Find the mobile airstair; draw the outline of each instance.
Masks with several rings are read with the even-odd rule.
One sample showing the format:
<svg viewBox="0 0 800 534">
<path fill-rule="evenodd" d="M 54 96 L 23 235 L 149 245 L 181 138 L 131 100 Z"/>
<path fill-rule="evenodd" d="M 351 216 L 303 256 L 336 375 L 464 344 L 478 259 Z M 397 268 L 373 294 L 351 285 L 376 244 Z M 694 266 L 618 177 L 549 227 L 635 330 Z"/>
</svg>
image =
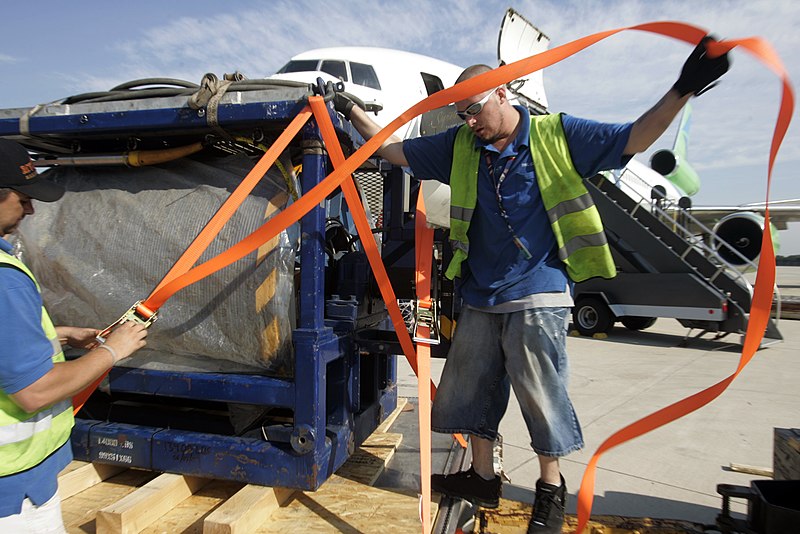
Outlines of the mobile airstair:
<svg viewBox="0 0 800 534">
<path fill-rule="evenodd" d="M 737 256 L 744 265 L 755 271 L 756 265 L 714 235 L 712 231 L 679 207 L 670 205 L 655 190 L 650 199 L 636 198 L 619 187 L 611 175 L 599 174 L 587 180 L 586 184 L 600 212 L 618 270 L 617 278 L 609 280 L 597 278 L 576 284 L 573 324 L 584 335 L 608 332 L 616 321 L 635 331 L 651 326 L 658 317 L 674 318 L 687 328 L 700 330 L 698 336 L 711 332 L 719 338 L 729 334 L 744 334 L 747 326 L 754 288 L 744 275 L 744 269 L 732 267 L 719 252 Z M 770 319 L 762 345 L 766 345 L 783 340 L 774 319 Z"/>
</svg>

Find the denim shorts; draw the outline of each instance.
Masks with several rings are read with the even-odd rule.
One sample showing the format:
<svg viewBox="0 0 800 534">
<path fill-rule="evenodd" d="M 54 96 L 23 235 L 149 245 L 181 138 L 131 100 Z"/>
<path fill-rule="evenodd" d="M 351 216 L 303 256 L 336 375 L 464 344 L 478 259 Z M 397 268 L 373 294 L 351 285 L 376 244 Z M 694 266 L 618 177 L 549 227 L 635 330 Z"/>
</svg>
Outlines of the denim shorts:
<svg viewBox="0 0 800 534">
<path fill-rule="evenodd" d="M 500 421 L 506 412 L 511 386 L 517 398 L 530 435 L 533 451 L 544 456 L 559 457 L 584 447 L 581 428 L 567 391 L 568 370 L 566 350 L 566 338 L 569 308 L 537 308 L 502 314 L 489 313 L 469 308 L 462 309 L 432 408 L 432 429 L 437 432 L 469 434 L 491 440 L 496 439 Z"/>
</svg>

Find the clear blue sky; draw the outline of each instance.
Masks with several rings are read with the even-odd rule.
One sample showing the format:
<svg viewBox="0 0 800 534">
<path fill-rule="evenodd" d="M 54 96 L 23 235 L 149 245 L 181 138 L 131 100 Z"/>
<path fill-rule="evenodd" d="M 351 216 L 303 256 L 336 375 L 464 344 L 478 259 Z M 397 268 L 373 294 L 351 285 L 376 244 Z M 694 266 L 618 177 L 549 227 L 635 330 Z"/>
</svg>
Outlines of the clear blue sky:
<svg viewBox="0 0 800 534">
<path fill-rule="evenodd" d="M 344 45 L 366 45 L 405 49 L 464 65 L 475 63 L 496 64 L 497 35 L 505 9 L 513 7 L 550 37 L 552 47 L 595 32 L 657 20 L 677 20 L 701 26 L 723 38 L 763 37 L 776 49 L 794 82 L 800 79 L 800 3 L 790 0 L 683 1 L 609 0 L 464 2 L 455 0 L 350 0 L 336 3 L 317 1 L 157 1 L 120 2 L 91 0 L 74 2 L 33 0 L 26 2 L 4 2 L 0 24 L 0 108 L 26 107 L 83 92 L 105 90 L 121 82 L 148 77 L 170 77 L 198 82 L 206 71 L 221 74 L 239 70 L 252 79 L 272 74 L 292 55 L 311 48 Z M 695 204 L 738 204 L 765 200 L 768 147 L 777 112 L 780 86 L 777 78 L 743 51 L 733 51 L 733 65 L 720 86 L 695 100 L 689 159 L 702 178 L 702 189 L 694 199 Z M 551 110 L 607 121 L 632 121 L 658 99 L 674 81 L 690 48 L 684 43 L 648 33 L 623 32 L 545 71 L 544 78 Z M 797 112 L 780 152 L 769 199 L 800 198 L 800 137 Z M 781 233 L 781 254 L 800 254 L 800 222 Z M 654 144 L 654 149 L 671 146 L 674 129 Z M 647 161 L 650 151 L 639 158 Z"/>
</svg>

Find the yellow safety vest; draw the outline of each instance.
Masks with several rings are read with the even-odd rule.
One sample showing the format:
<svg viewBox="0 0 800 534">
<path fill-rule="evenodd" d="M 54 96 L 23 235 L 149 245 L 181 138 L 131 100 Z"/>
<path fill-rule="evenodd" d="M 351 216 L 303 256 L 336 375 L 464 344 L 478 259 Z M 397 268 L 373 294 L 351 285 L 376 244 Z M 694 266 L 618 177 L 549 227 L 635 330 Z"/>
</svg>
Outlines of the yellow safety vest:
<svg viewBox="0 0 800 534">
<path fill-rule="evenodd" d="M 69 439 L 74 420 L 71 400 L 67 399 L 56 404 L 33 413 L 27 413 L 14 403 L 8 394 L 0 389 L 0 477 L 20 472 L 37 465 L 62 446 Z M 53 346 L 52 362 L 63 362 L 65 358 L 54 326 L 46 310 L 42 307 L 41 325 L 45 334 Z M 19 269 L 31 278 L 39 291 L 39 284 L 29 269 L 19 260 L 4 252 L 0 252 L 0 268 L 7 268 L 3 264 Z"/>
<path fill-rule="evenodd" d="M 575 170 L 559 114 L 530 117 L 530 148 L 539 189 L 558 247 L 558 256 L 566 266 L 567 273 L 573 281 L 578 282 L 594 277 L 613 278 L 617 273 L 598 211 L 579 173 Z M 461 275 L 461 263 L 467 258 L 469 251 L 468 228 L 477 200 L 477 180 L 481 149 L 475 146 L 474 134 L 466 124 L 457 131 L 453 154 L 450 179 L 451 192 L 450 239 L 453 251 L 453 258 L 447 268 L 446 276 L 451 279 Z"/>
</svg>

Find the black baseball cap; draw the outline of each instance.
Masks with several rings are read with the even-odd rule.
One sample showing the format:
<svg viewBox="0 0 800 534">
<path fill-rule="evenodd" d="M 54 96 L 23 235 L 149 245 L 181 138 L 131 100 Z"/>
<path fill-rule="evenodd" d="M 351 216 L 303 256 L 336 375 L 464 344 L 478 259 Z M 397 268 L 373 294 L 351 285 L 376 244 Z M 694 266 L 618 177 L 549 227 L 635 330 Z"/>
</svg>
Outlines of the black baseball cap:
<svg viewBox="0 0 800 534">
<path fill-rule="evenodd" d="M 6 139 L 0 139 L 0 188 L 7 188 L 17 191 L 37 200 L 45 202 L 52 202 L 60 199 L 64 193 L 64 188 L 60 185 L 41 177 L 38 173 L 27 150 L 20 144 L 14 141 Z"/>
</svg>

